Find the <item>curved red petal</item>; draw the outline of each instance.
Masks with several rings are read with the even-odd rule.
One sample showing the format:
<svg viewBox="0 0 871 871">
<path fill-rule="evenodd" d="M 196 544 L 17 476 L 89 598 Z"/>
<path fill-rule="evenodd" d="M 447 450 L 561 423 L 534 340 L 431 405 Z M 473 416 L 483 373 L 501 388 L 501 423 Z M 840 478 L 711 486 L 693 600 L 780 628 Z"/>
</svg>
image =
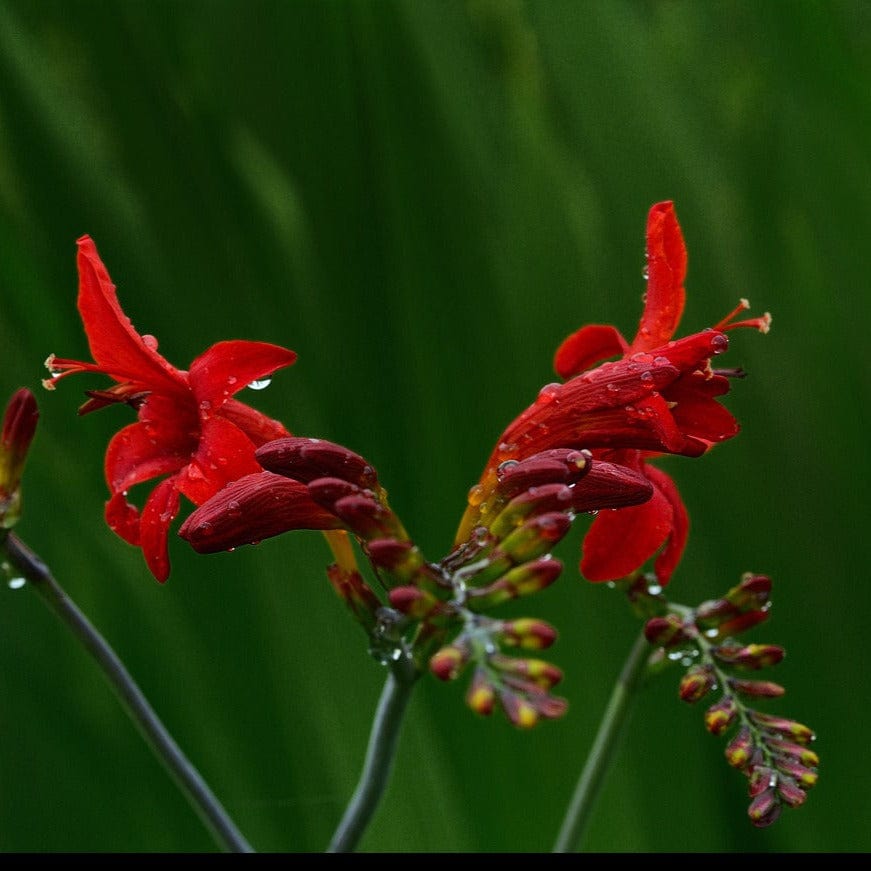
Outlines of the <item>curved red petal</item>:
<svg viewBox="0 0 871 871">
<path fill-rule="evenodd" d="M 179 535 L 190 543 L 198 553 L 212 553 L 263 540 L 293 529 L 340 529 L 345 525 L 334 515 L 315 503 L 311 498 L 305 484 L 271 472 L 262 471 L 244 477 L 230 484 L 190 514 L 180 528 Z"/>
<path fill-rule="evenodd" d="M 77 241 L 78 249 L 77 261 L 79 276 L 78 308 L 82 318 L 92 355 L 104 372 L 119 382 L 131 382 L 157 390 L 172 392 L 185 387 L 185 375 L 166 361 L 155 349 L 154 343 L 147 343 L 134 328 L 118 302 L 115 288 L 90 236 L 83 236 Z"/>
<path fill-rule="evenodd" d="M 235 399 L 230 398 L 221 407 L 219 415 L 229 420 L 247 435 L 256 447 L 279 438 L 284 438 L 292 435 L 280 421 L 268 417 L 257 410 Z"/>
<path fill-rule="evenodd" d="M 121 493 L 138 483 L 169 473 L 175 473 L 189 462 L 191 450 L 196 443 L 188 439 L 177 441 L 160 437 L 160 433 L 151 424 L 138 422 L 125 427 L 113 436 L 107 448 L 104 465 L 107 484 L 113 493 Z"/>
<path fill-rule="evenodd" d="M 554 368 L 559 376 L 566 379 L 585 371 L 594 365 L 613 356 L 624 354 L 628 349 L 628 345 L 619 331 L 611 325 L 590 324 L 583 327 L 565 339 L 557 349 L 554 359 Z"/>
<path fill-rule="evenodd" d="M 106 503 L 104 515 L 110 529 L 131 545 L 136 546 L 140 545 L 140 517 L 138 509 L 127 502 L 122 492 L 117 492 Z"/>
<path fill-rule="evenodd" d="M 724 393 L 721 382 L 725 382 L 728 390 L 728 381 L 714 376 L 706 379 L 704 373 L 696 371 L 684 376 L 669 387 L 667 392 L 668 400 L 673 403 L 672 414 L 677 425 L 683 432 L 712 443 L 724 441 L 737 435 L 740 427 L 733 415 L 713 397 Z"/>
<path fill-rule="evenodd" d="M 200 442 L 195 454 L 185 468 L 178 473 L 176 484 L 178 490 L 196 505 L 202 504 L 227 484 L 244 476 L 262 470 L 254 455 L 255 447 L 251 440 L 231 422 L 219 416 L 205 419 L 201 426 Z"/>
<path fill-rule="evenodd" d="M 580 571 L 589 581 L 600 582 L 623 578 L 644 564 L 664 542 L 669 533 L 672 523 L 672 507 L 667 498 L 655 487 L 652 495 L 648 502 L 636 506 L 600 512 L 593 522 L 584 539 Z"/>
<path fill-rule="evenodd" d="M 216 343 L 193 361 L 188 374 L 191 386 L 198 402 L 209 402 L 214 411 L 230 397 L 253 381 L 266 378 L 278 370 L 293 364 L 297 356 L 295 352 L 273 344 L 241 340 L 230 340 Z"/>
<path fill-rule="evenodd" d="M 170 566 L 168 551 L 168 530 L 172 521 L 178 513 L 180 505 L 179 495 L 175 485 L 175 477 L 166 479 L 158 484 L 148 498 L 142 510 L 140 522 L 140 543 L 147 565 L 158 582 L 164 583 L 169 576 Z"/>
<path fill-rule="evenodd" d="M 674 334 L 681 318 L 685 303 L 684 279 L 686 274 L 687 254 L 681 230 L 671 200 L 652 205 L 648 215 L 646 236 L 647 244 L 647 284 L 644 309 L 638 331 L 631 345 L 631 351 L 645 351 L 667 342 Z"/>
<path fill-rule="evenodd" d="M 671 529 L 664 546 L 654 562 L 654 571 L 661 586 L 667 585 L 682 556 L 688 538 L 690 521 L 688 513 L 675 483 L 671 477 L 657 467 L 646 465 L 645 472 L 656 488 L 668 502 L 672 509 Z"/>
</svg>

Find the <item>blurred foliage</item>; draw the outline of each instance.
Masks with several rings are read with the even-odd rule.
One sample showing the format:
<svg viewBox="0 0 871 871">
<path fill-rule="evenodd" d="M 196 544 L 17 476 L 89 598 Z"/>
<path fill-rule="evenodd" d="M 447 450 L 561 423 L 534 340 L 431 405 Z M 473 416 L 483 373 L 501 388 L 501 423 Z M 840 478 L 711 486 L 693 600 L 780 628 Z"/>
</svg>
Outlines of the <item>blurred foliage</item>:
<svg viewBox="0 0 871 871">
<path fill-rule="evenodd" d="M 77 420 L 85 379 L 48 394 L 38 388 L 47 354 L 84 358 L 88 350 L 75 307 L 75 239 L 93 236 L 133 321 L 180 368 L 220 338 L 252 338 L 292 346 L 300 360 L 249 401 L 300 433 L 339 441 L 374 461 L 406 526 L 433 560 L 446 553 L 472 484 L 501 429 L 552 379 L 551 356 L 561 338 L 585 322 L 613 322 L 631 336 L 641 310 L 644 217 L 652 202 L 673 198 L 689 247 L 688 303 L 681 334 L 718 322 L 742 296 L 775 316 L 771 335 L 734 334 L 727 362 L 751 373 L 726 400 L 743 424 L 743 434 L 699 460 L 668 459 L 694 519 L 688 552 L 669 592 L 688 605 L 718 594 L 751 569 L 774 578 L 774 607 L 765 635 L 788 650 L 777 676 L 789 692 L 770 709 L 810 724 L 819 733 L 820 781 L 805 806 L 760 832 L 746 820 L 746 784 L 665 678 L 642 694 L 586 841 L 591 851 L 865 851 L 871 848 L 871 764 L 860 725 L 869 710 L 867 536 L 871 181 L 871 5 L 861 0 L 696 3 L 689 0 L 252 0 L 0 0 L 0 339 L 3 397 L 23 385 L 39 391 L 41 419 L 25 483 L 25 512 L 18 530 L 117 649 L 172 732 L 259 851 L 322 851 L 355 785 L 383 675 L 323 574 L 330 556 L 317 533 L 288 535 L 230 553 L 201 558 L 173 540 L 173 573 L 165 587 L 153 582 L 139 553 L 112 535 L 103 523 L 102 455 L 109 435 L 132 418 L 123 406 Z M 466 710 L 460 687 L 423 679 L 412 700 L 392 784 L 361 849 L 372 851 L 548 851 L 616 676 L 640 627 L 616 592 L 577 580 L 579 527 L 561 547 L 565 576 L 521 609 L 557 624 L 562 634 L 550 657 L 565 670 L 569 715 L 526 734 Z M 11 851 L 210 851 L 215 846 L 82 651 L 33 594 L 4 588 L 0 615 L 0 850 Z"/>
</svg>

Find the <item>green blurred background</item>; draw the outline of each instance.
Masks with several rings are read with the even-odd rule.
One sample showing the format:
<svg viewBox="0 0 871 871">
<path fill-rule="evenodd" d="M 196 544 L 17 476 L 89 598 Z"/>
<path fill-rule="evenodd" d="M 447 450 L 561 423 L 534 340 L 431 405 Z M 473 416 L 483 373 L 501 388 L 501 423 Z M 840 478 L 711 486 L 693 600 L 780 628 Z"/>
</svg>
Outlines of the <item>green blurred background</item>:
<svg viewBox="0 0 871 871">
<path fill-rule="evenodd" d="M 868 335 L 871 262 L 871 4 L 865 2 L 669 2 L 553 0 L 254 0 L 0 0 L 0 385 L 4 401 L 20 385 L 37 391 L 42 417 L 28 468 L 21 533 L 121 655 L 172 732 L 258 851 L 323 851 L 356 782 L 384 673 L 323 576 L 329 555 L 318 533 L 294 533 L 228 554 L 200 557 L 172 537 L 173 573 L 165 587 L 154 583 L 139 553 L 111 534 L 103 523 L 102 455 L 110 435 L 133 417 L 124 407 L 77 419 L 83 389 L 106 383 L 78 377 L 50 395 L 39 387 L 48 353 L 86 359 L 87 346 L 76 311 L 75 239 L 92 235 L 134 323 L 180 368 L 221 338 L 258 338 L 293 347 L 300 359 L 263 393 L 241 396 L 296 431 L 345 443 L 374 461 L 405 524 L 433 560 L 447 551 L 466 497 L 501 429 L 552 379 L 551 355 L 562 338 L 585 322 L 612 322 L 632 336 L 641 310 L 644 220 L 651 203 L 673 198 L 689 247 L 688 301 L 681 335 L 717 322 L 743 296 L 775 318 L 771 334 L 735 333 L 727 363 L 749 371 L 725 401 L 742 422 L 743 434 L 699 460 L 667 459 L 694 518 L 688 551 L 669 592 L 687 605 L 724 592 L 746 569 L 769 573 L 775 582 L 772 618 L 751 639 L 785 645 L 788 658 L 768 675 L 788 691 L 765 709 L 806 722 L 819 732 L 820 780 L 805 806 L 760 832 L 746 818 L 746 781 L 722 758 L 725 741 L 705 733 L 701 711 L 677 700 L 678 672 L 663 675 L 641 695 L 584 844 L 590 851 L 865 851 L 871 848 L 868 665 Z M 456 686 L 425 676 L 413 695 L 390 788 L 360 848 L 369 851 L 549 851 L 619 668 L 640 626 L 617 593 L 579 581 L 575 568 L 583 524 L 560 547 L 567 568 L 560 582 L 514 610 L 553 621 L 562 632 L 550 658 L 565 669 L 569 715 L 526 732 L 469 713 Z M 0 850 L 11 851 L 212 851 L 214 843 L 130 722 L 98 670 L 32 590 L 2 587 L 0 601 Z"/>
</svg>

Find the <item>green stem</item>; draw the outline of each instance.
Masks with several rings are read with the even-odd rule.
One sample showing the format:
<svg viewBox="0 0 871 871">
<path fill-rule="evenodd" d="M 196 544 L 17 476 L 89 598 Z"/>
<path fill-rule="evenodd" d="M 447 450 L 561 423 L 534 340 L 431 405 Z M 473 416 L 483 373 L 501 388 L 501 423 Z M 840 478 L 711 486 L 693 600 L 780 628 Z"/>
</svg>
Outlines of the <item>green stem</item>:
<svg viewBox="0 0 871 871">
<path fill-rule="evenodd" d="M 649 654 L 649 644 L 642 632 L 634 643 L 613 690 L 597 735 L 579 779 L 552 853 L 578 851 L 606 773 L 614 755 L 623 727 L 627 721 L 635 691 L 639 686 Z"/>
<path fill-rule="evenodd" d="M 250 853 L 254 852 L 195 768 L 185 756 L 160 720 L 116 653 L 55 580 L 47 566 L 16 536 L 10 533 L 1 544 L 10 560 L 39 593 L 48 606 L 72 631 L 75 636 L 95 659 L 131 717 L 158 758 L 164 763 L 220 846 L 227 852 Z"/>
<path fill-rule="evenodd" d="M 419 672 L 410 659 L 404 657 L 391 665 L 375 714 L 362 773 L 356 789 L 333 837 L 327 851 L 331 853 L 350 852 L 354 850 L 370 821 L 387 786 L 395 757 L 404 714 Z"/>
</svg>

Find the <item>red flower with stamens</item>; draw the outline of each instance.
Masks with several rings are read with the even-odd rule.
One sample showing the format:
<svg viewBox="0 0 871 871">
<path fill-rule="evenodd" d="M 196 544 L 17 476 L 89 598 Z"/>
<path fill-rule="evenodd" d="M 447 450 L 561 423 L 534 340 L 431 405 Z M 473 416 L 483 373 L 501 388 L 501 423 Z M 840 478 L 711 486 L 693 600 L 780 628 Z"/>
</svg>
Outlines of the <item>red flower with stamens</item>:
<svg viewBox="0 0 871 871">
<path fill-rule="evenodd" d="M 738 425 L 731 413 L 716 400 L 729 390 L 728 372 L 712 370 L 710 360 L 728 349 L 727 329 L 753 327 L 767 333 L 770 315 L 736 322 L 732 318 L 749 306 L 743 299 L 735 311 L 713 328 L 672 341 L 684 309 L 687 254 L 672 202 L 661 202 L 650 208 L 647 224 L 647 293 L 638 332 L 630 344 L 613 325 L 587 325 L 567 338 L 555 353 L 555 370 L 565 381 L 544 386 L 535 402 L 508 426 L 491 454 L 479 484 L 470 492 L 470 504 L 456 537 L 464 541 L 486 513 L 487 500 L 497 484 L 500 464 L 554 448 L 589 448 L 595 458 L 624 465 L 644 474 L 653 486 L 653 496 L 643 504 L 599 513 L 585 538 L 580 571 L 592 582 L 622 578 L 658 553 L 654 569 L 661 585 L 667 583 L 682 554 L 688 531 L 688 516 L 675 484 L 669 476 L 646 461 L 661 453 L 700 456 L 712 445 L 737 435 Z"/>
<path fill-rule="evenodd" d="M 81 415 L 114 403 L 126 403 L 137 411 L 138 421 L 125 427 L 110 440 L 105 457 L 105 475 L 111 495 L 104 514 L 111 529 L 131 544 L 141 547 L 148 566 L 158 581 L 165 582 L 170 570 L 167 544 L 168 528 L 180 509 L 180 493 L 199 506 L 227 484 L 262 469 L 253 455 L 256 448 L 269 440 L 289 435 L 284 426 L 232 397 L 242 388 L 295 362 L 296 352 L 272 344 L 238 340 L 218 342 L 193 361 L 187 371 L 175 368 L 158 353 L 155 337 L 137 333 L 119 305 L 115 288 L 89 236 L 78 239 L 79 308 L 94 363 L 49 356 L 46 364 L 53 377 L 43 382 L 50 390 L 63 376 L 90 371 L 108 376 L 118 383 L 105 390 L 85 391 L 89 398 L 79 410 Z M 127 491 L 135 485 L 164 476 L 139 509 L 127 502 Z"/>
</svg>

